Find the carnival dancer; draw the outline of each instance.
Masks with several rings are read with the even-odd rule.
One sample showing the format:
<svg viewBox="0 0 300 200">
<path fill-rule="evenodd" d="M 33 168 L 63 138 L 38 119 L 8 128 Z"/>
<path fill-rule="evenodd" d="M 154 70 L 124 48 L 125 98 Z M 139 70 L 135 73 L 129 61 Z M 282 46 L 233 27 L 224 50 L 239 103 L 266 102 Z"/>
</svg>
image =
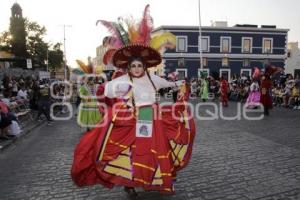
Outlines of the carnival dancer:
<svg viewBox="0 0 300 200">
<path fill-rule="evenodd" d="M 182 87 L 176 104 L 164 106 L 159 105 L 156 98 L 156 92 L 161 88 L 180 86 L 183 82 L 169 82 L 158 76 L 149 73 L 148 69 L 161 64 L 161 57 L 157 49 L 171 40 L 175 44 L 174 37 L 167 33 L 160 34 L 161 39 L 156 38 L 161 45 L 155 46 L 150 34 L 153 29 L 152 24 L 152 19 L 149 14 L 149 5 L 147 5 L 142 20 L 136 28 L 128 27 L 128 32 L 122 34 L 122 44 L 113 55 L 112 60 L 115 67 L 128 69 L 127 73 L 107 83 L 104 91 L 105 97 L 121 99 L 120 103 L 114 104 L 113 108 L 108 110 L 99 126 L 84 135 L 77 146 L 74 155 L 74 160 L 71 173 L 73 181 L 79 186 L 101 184 L 111 189 L 115 185 L 125 186 L 125 191 L 131 195 L 136 195 L 134 188 L 139 187 L 149 190 L 156 190 L 162 193 L 174 193 L 173 183 L 179 170 L 186 166 L 190 158 L 195 134 L 195 125 L 192 118 L 187 116 L 191 113 L 184 102 L 189 99 L 185 92 L 186 88 Z M 114 28 L 120 28 L 120 23 L 111 23 Z"/>
<path fill-rule="evenodd" d="M 229 85 L 226 79 L 222 76 L 221 79 L 220 84 L 220 88 L 221 98 L 222 106 L 228 107 L 228 91 Z"/>
<path fill-rule="evenodd" d="M 253 72 L 252 79 L 253 81 L 251 85 L 250 86 L 250 92 L 249 94 L 246 102 L 247 108 L 251 108 L 249 109 L 256 108 L 260 103 L 260 94 L 261 96 L 258 80 L 260 76 L 260 71 L 256 66 L 254 69 L 254 74 Z"/>
<path fill-rule="evenodd" d="M 264 115 L 268 116 L 269 114 L 269 109 L 273 108 L 272 107 L 272 102 L 271 95 L 270 91 L 272 87 L 272 83 L 268 74 L 264 74 L 262 77 L 261 86 L 261 92 L 260 101 L 264 107 Z"/>
<path fill-rule="evenodd" d="M 94 79 L 95 77 L 93 73 L 92 66 L 88 66 L 83 63 L 82 61 L 78 60 L 77 61 L 77 62 L 81 68 L 86 74 L 83 78 L 83 82 L 85 83 L 81 85 L 79 89 L 79 94 L 81 99 L 79 107 L 79 112 L 77 118 L 77 122 L 80 126 L 85 127 L 89 130 L 91 128 L 101 121 L 102 117 L 99 111 L 96 94 L 97 89 L 98 85 L 94 83 Z"/>
<path fill-rule="evenodd" d="M 247 106 L 247 108 L 255 108 L 259 105 L 260 101 L 261 94 L 259 88 L 260 88 L 257 80 L 253 80 L 252 84 L 250 86 L 250 92 L 246 102 Z"/>
<path fill-rule="evenodd" d="M 271 109 L 273 107 L 272 102 L 272 98 L 271 93 L 272 85 L 271 76 L 273 76 L 277 73 L 281 72 L 282 70 L 282 68 L 276 67 L 269 64 L 265 67 L 265 72 L 263 76 L 262 75 L 261 85 L 260 89 L 261 93 L 260 101 L 264 107 L 264 115 L 268 116 L 269 114 L 269 109 Z"/>
<path fill-rule="evenodd" d="M 202 78 L 201 81 L 201 89 L 200 91 L 201 95 L 200 95 L 203 102 L 206 102 L 208 99 L 208 86 L 209 88 L 208 83 L 208 81 L 206 77 L 204 78 Z"/>
</svg>

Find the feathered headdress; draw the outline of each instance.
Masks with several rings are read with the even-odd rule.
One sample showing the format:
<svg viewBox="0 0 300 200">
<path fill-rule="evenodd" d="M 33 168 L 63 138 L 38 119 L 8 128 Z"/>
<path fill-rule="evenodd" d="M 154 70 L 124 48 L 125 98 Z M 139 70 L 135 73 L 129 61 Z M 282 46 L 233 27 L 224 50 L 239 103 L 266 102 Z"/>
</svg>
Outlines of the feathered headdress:
<svg viewBox="0 0 300 200">
<path fill-rule="evenodd" d="M 108 49 L 107 53 L 108 55 L 104 55 L 105 61 L 106 62 L 112 61 L 115 67 L 127 67 L 132 59 L 137 57 L 140 58 L 146 67 L 152 67 L 158 65 L 161 61 L 161 57 L 159 51 L 166 48 L 175 48 L 176 42 L 176 37 L 172 34 L 168 32 L 164 32 L 153 36 L 151 34 L 154 29 L 152 16 L 151 18 L 150 13 L 150 5 L 147 5 L 144 10 L 143 16 L 141 20 L 137 22 L 131 17 L 125 18 L 119 17 L 117 22 L 111 22 L 103 20 L 97 20 L 96 25 L 100 23 L 106 27 L 111 34 L 110 38 L 106 40 L 106 42 L 110 49 L 115 49 L 110 51 Z"/>
<path fill-rule="evenodd" d="M 282 72 L 283 70 L 283 68 L 277 67 L 273 65 L 269 64 L 267 64 L 265 68 L 265 73 L 263 73 L 267 76 L 273 76 L 277 74 L 278 73 Z"/>
<path fill-rule="evenodd" d="M 259 79 L 259 78 L 261 74 L 260 69 L 258 67 L 254 67 L 254 70 L 252 76 L 253 79 Z"/>
<path fill-rule="evenodd" d="M 86 65 L 83 61 L 79 60 L 76 60 L 76 61 L 79 66 L 81 70 L 82 71 L 86 74 L 92 74 L 93 72 L 93 66 L 90 64 Z"/>
</svg>

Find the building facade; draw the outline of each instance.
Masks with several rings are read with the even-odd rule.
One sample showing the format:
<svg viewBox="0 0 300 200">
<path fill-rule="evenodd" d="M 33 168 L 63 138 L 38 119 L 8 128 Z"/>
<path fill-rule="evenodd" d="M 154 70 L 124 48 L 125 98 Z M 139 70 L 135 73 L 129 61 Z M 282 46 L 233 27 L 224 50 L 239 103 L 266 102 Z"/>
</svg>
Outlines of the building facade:
<svg viewBox="0 0 300 200">
<path fill-rule="evenodd" d="M 255 25 L 236 25 L 233 27 L 228 27 L 226 22 L 217 23 L 213 26 L 201 27 L 201 43 L 200 41 L 199 26 L 162 26 L 156 29 L 153 33 L 168 31 L 172 33 L 176 36 L 176 49 L 166 50 L 163 55 L 163 66 L 165 75 L 176 70 L 181 78 L 187 77 L 188 78 L 199 77 L 201 71 L 205 71 L 211 76 L 218 79 L 221 75 L 229 78 L 235 75 L 239 76 L 240 74 L 251 75 L 252 71 L 254 67 L 263 68 L 265 63 L 269 63 L 282 68 L 286 66 L 287 48 L 287 43 L 288 29 L 279 29 L 274 26 L 263 26 L 259 27 Z M 201 70 L 200 59 L 200 42 L 202 47 L 202 59 L 203 67 Z"/>
<path fill-rule="evenodd" d="M 292 42 L 288 43 L 287 65 L 285 71 L 288 74 L 292 74 L 294 76 L 299 75 L 300 77 L 300 50 L 298 44 L 298 42 Z"/>
</svg>

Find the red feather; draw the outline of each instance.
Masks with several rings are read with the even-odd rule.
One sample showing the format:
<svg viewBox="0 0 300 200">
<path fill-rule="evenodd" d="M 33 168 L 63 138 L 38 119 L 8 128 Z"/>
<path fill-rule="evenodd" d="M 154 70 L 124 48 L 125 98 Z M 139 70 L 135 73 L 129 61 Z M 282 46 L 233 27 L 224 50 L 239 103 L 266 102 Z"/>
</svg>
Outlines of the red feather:
<svg viewBox="0 0 300 200">
<path fill-rule="evenodd" d="M 149 45 L 151 37 L 151 33 L 153 29 L 153 21 L 150 15 L 150 8 L 149 10 L 150 5 L 148 4 L 145 8 L 142 20 L 141 21 L 139 24 L 139 36 L 137 42 L 142 44 Z"/>
<path fill-rule="evenodd" d="M 259 78 L 260 74 L 260 72 L 259 68 L 255 67 L 254 66 L 254 71 L 252 77 L 254 79 L 255 79 Z"/>
</svg>

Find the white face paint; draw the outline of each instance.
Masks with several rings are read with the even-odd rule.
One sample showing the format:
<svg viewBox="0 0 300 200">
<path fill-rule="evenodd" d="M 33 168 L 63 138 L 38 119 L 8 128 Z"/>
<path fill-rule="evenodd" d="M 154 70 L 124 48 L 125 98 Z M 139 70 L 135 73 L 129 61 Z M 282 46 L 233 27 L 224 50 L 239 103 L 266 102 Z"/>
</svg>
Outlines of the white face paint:
<svg viewBox="0 0 300 200">
<path fill-rule="evenodd" d="M 144 70 L 143 63 L 140 61 L 136 60 L 132 62 L 131 63 L 129 67 L 129 70 L 132 75 L 136 77 L 137 77 L 141 76 L 144 72 Z"/>
</svg>

